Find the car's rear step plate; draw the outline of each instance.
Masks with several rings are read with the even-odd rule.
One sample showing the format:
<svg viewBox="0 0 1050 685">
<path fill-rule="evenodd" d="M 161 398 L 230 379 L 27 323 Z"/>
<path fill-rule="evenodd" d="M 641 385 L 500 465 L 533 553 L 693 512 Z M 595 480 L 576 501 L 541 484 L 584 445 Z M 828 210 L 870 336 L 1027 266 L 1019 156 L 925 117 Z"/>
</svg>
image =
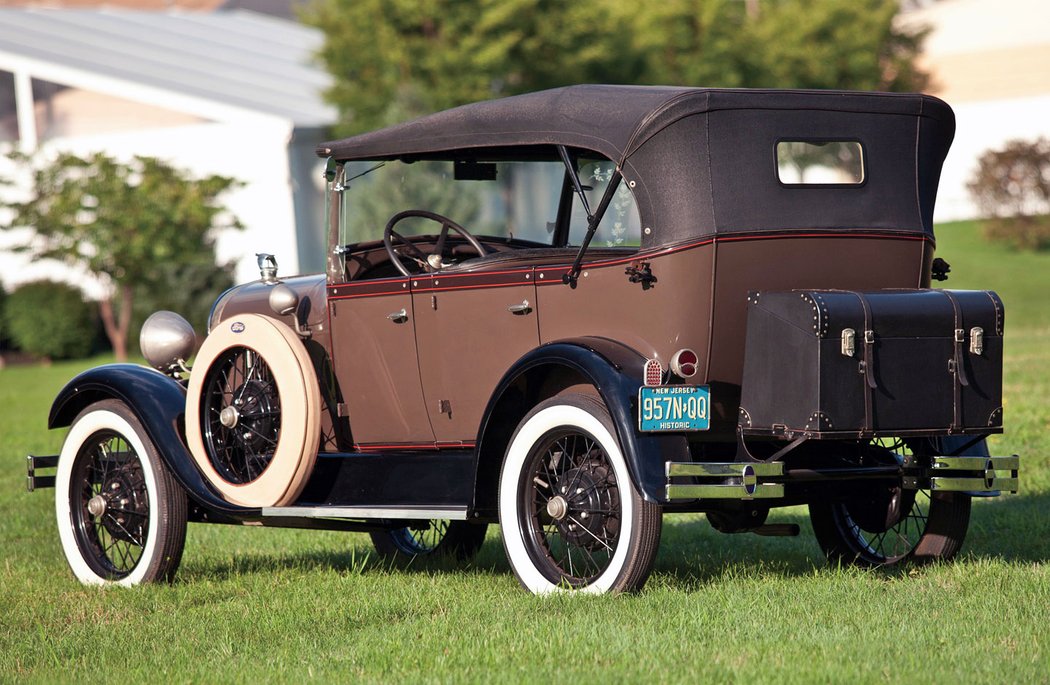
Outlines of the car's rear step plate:
<svg viewBox="0 0 1050 685">
<path fill-rule="evenodd" d="M 468 516 L 466 507 L 402 507 L 380 506 L 287 506 L 285 507 L 263 507 L 260 513 L 264 517 L 357 519 L 420 520 L 442 519 L 453 520 L 466 520 Z"/>
</svg>

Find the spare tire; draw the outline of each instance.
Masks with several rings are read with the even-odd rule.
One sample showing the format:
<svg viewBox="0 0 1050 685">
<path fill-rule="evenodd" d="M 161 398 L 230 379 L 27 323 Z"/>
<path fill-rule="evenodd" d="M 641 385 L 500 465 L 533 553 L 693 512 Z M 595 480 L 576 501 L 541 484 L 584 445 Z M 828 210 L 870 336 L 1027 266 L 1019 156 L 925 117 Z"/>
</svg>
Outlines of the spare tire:
<svg viewBox="0 0 1050 685">
<path fill-rule="evenodd" d="M 239 314 L 220 323 L 205 340 L 196 358 L 187 391 L 186 435 L 191 454 L 205 477 L 228 502 L 249 507 L 284 506 L 294 502 L 304 487 L 316 459 L 320 435 L 320 389 L 309 355 L 296 333 L 279 321 L 257 314 Z"/>
</svg>

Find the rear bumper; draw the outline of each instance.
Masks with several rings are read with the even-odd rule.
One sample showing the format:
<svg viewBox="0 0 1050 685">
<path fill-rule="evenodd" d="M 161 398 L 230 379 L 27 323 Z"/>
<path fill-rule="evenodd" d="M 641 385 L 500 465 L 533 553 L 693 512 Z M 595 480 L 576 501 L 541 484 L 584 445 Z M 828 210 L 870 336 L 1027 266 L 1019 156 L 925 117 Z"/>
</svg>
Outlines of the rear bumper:
<svg viewBox="0 0 1050 685">
<path fill-rule="evenodd" d="M 59 456 L 55 455 L 39 456 L 27 455 L 27 480 L 26 485 L 28 493 L 39 489 L 55 487 L 55 475 L 51 474 L 47 475 L 39 475 L 37 472 L 42 469 L 52 469 L 57 467 Z"/>
<path fill-rule="evenodd" d="M 934 456 L 930 467 L 911 465 L 907 459 L 905 463 L 902 484 L 905 489 L 926 489 L 937 491 L 969 492 L 977 496 L 993 496 L 1004 492 L 1017 493 L 1019 485 L 1019 456 Z"/>
<path fill-rule="evenodd" d="M 996 496 L 1005 492 L 1017 493 L 1019 485 L 1019 456 L 938 456 L 921 459 L 908 457 L 898 466 L 865 466 L 817 469 L 805 468 L 787 468 L 783 462 L 665 462 L 666 478 L 665 497 L 668 502 L 680 502 L 690 500 L 773 500 L 786 498 L 793 484 L 829 483 L 870 480 L 897 481 L 903 489 L 943 492 L 962 492 L 981 497 Z"/>
<path fill-rule="evenodd" d="M 783 478 L 785 465 L 781 462 L 760 463 L 727 462 L 723 463 L 678 462 L 666 462 L 667 483 L 664 494 L 668 502 L 693 499 L 775 499 L 784 497 L 784 484 L 777 481 Z M 691 482 L 686 483 L 682 480 L 688 478 Z"/>
</svg>

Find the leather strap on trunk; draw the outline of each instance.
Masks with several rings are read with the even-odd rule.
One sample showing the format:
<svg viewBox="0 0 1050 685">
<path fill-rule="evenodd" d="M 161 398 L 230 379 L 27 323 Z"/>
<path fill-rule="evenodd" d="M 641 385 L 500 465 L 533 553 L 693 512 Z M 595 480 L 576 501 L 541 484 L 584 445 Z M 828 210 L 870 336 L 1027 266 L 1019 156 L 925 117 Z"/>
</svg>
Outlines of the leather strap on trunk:
<svg viewBox="0 0 1050 685">
<path fill-rule="evenodd" d="M 840 292 L 852 294 L 857 297 L 861 304 L 864 317 L 864 324 L 862 348 L 862 357 L 859 370 L 864 377 L 864 403 L 865 407 L 864 432 L 868 433 L 874 430 L 874 393 L 878 388 L 875 359 L 875 337 L 872 313 L 867 298 L 860 292 L 849 290 L 831 290 L 831 292 Z"/>
<path fill-rule="evenodd" d="M 953 358 L 950 365 L 954 378 L 954 393 L 952 431 L 961 430 L 963 426 L 963 387 L 969 387 L 970 383 L 966 370 L 966 336 L 960 303 L 951 291 L 942 291 L 951 303 L 954 311 Z"/>
<path fill-rule="evenodd" d="M 863 371 L 867 388 L 865 392 L 865 422 L 864 426 L 866 431 L 872 431 L 874 426 L 873 406 L 874 402 L 874 392 L 878 387 L 876 375 L 875 354 L 875 336 L 872 315 L 869 302 L 861 292 L 854 292 L 861 304 L 864 312 Z"/>
</svg>

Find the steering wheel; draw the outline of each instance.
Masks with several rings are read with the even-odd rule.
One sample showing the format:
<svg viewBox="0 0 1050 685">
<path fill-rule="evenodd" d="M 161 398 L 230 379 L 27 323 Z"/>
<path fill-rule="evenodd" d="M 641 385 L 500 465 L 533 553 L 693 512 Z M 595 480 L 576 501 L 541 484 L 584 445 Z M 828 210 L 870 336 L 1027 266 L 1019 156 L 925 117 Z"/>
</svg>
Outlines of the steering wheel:
<svg viewBox="0 0 1050 685">
<path fill-rule="evenodd" d="M 450 229 L 461 235 L 481 257 L 489 254 L 484 246 L 463 227 L 448 217 L 425 210 L 407 210 L 395 214 L 388 222 L 384 229 L 383 240 L 385 248 L 392 262 L 399 272 L 405 276 L 412 276 L 401 260 L 402 255 L 398 253 L 394 245 L 394 240 L 405 249 L 406 256 L 421 265 L 427 273 L 440 271 L 442 264 L 441 258 L 445 242 Z M 442 227 L 433 253 L 428 256 L 413 243 L 393 230 L 396 224 L 409 217 L 423 218 L 440 223 Z"/>
</svg>

